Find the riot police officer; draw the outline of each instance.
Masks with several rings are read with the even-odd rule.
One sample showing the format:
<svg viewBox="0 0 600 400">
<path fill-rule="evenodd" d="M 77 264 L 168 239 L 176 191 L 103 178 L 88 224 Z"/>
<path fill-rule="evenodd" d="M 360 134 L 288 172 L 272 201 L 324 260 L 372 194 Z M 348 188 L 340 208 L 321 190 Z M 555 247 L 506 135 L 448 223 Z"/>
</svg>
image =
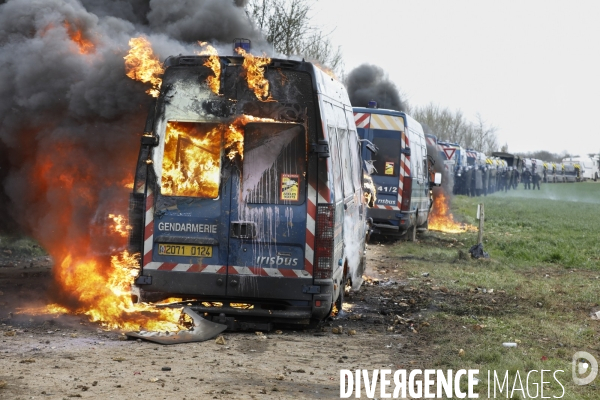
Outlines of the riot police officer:
<svg viewBox="0 0 600 400">
<path fill-rule="evenodd" d="M 531 173 L 527 167 L 523 170 L 522 177 L 524 185 L 524 189 L 528 190 L 529 188 L 530 190 L 530 182 L 532 174 Z"/>
</svg>

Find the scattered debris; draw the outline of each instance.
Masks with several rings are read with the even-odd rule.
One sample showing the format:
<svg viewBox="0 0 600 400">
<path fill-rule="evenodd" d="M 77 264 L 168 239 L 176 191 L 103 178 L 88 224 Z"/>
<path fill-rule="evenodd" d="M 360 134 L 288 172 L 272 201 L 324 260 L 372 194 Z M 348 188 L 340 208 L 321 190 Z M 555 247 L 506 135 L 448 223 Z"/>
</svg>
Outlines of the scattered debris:
<svg viewBox="0 0 600 400">
<path fill-rule="evenodd" d="M 489 254 L 483 250 L 483 246 L 482 243 L 478 243 L 480 244 L 474 245 L 469 249 L 469 253 L 470 253 L 472 258 L 478 259 L 483 258 L 487 259 L 489 258 Z"/>
<path fill-rule="evenodd" d="M 21 363 L 34 363 L 35 361 L 35 359 L 31 358 L 27 358 L 29 359 L 24 359 L 19 362 Z"/>
<path fill-rule="evenodd" d="M 171 371 L 171 367 L 165 366 L 161 368 L 161 371 Z"/>
<path fill-rule="evenodd" d="M 507 342 L 503 343 L 503 345 L 504 347 L 515 348 L 517 347 L 517 343 L 513 342 Z"/>
<path fill-rule="evenodd" d="M 113 357 L 112 360 L 114 361 L 121 362 L 126 360 L 125 358 L 121 357 Z"/>
<path fill-rule="evenodd" d="M 145 331 L 133 332 L 128 332 L 125 334 L 129 337 L 143 339 L 165 345 L 181 343 L 199 342 L 211 339 L 228 328 L 226 325 L 213 322 L 205 319 L 188 307 L 184 307 L 181 314 L 186 314 L 192 318 L 194 325 L 192 329 L 187 331 L 171 332 L 149 332 Z"/>
<path fill-rule="evenodd" d="M 219 345 L 225 345 L 226 343 L 226 342 L 223 336 L 221 334 L 220 337 L 219 335 L 215 341 L 216 344 Z"/>
<path fill-rule="evenodd" d="M 464 349 L 460 349 L 458 353 L 459 357 L 464 357 L 465 353 Z"/>
</svg>

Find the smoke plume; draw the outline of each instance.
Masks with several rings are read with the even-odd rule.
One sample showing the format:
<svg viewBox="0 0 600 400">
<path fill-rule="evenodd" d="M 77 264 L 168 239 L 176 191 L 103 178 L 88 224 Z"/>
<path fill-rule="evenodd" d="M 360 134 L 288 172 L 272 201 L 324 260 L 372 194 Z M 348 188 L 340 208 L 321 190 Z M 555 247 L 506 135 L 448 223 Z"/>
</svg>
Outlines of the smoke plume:
<svg viewBox="0 0 600 400">
<path fill-rule="evenodd" d="M 0 3 L 0 168 L 0 223 L 6 230 L 9 215 L 26 232 L 38 240 L 54 257 L 58 264 L 66 255 L 103 254 L 125 245 L 126 239 L 106 235 L 106 217 L 109 213 L 126 215 L 129 189 L 135 167 L 140 137 L 152 98 L 145 93 L 146 85 L 129 79 L 125 74 L 123 58 L 129 49 L 129 38 L 145 35 L 153 45 L 154 52 L 163 60 L 169 55 L 192 54 L 198 49 L 197 40 L 230 43 L 237 37 L 246 37 L 259 44 L 263 40 L 242 11 L 243 1 L 200 0 L 132 0 L 9 0 Z"/>
<path fill-rule="evenodd" d="M 377 66 L 368 64 L 363 64 L 350 72 L 347 77 L 345 83 L 348 91 L 351 104 L 356 107 L 366 107 L 370 100 L 375 100 L 379 108 L 390 109 L 400 111 L 405 111 L 406 105 L 401 99 L 398 89 L 394 83 L 388 78 L 383 69 Z"/>
</svg>

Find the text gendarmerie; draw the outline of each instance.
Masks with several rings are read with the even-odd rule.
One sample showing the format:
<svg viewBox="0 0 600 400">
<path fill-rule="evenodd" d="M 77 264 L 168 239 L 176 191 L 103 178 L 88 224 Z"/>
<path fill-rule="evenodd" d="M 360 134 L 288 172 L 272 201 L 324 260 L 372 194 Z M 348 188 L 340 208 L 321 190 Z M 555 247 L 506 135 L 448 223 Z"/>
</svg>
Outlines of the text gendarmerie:
<svg viewBox="0 0 600 400">
<path fill-rule="evenodd" d="M 181 232 L 204 233 L 217 233 L 217 225 L 204 224 L 184 223 L 179 223 L 161 222 L 158 224 L 158 228 L 160 231 L 173 232 Z"/>
</svg>

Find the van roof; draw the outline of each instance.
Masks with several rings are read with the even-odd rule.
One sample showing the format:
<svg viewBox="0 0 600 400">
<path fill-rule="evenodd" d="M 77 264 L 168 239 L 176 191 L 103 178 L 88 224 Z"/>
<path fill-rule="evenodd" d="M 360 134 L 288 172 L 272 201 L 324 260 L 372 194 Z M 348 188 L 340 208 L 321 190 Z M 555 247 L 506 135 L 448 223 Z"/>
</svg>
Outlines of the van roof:
<svg viewBox="0 0 600 400">
<path fill-rule="evenodd" d="M 420 127 L 421 125 L 420 123 L 405 112 L 388 109 L 373 108 L 361 107 L 353 107 L 353 113 L 363 113 L 378 114 L 394 116 L 399 116 L 405 118 L 406 124 L 408 126 L 414 127 L 417 123 Z"/>
<path fill-rule="evenodd" d="M 408 115 L 405 112 L 388 109 L 373 108 L 361 107 L 353 107 L 353 111 L 355 112 L 380 114 L 396 116 L 404 116 Z"/>
</svg>

